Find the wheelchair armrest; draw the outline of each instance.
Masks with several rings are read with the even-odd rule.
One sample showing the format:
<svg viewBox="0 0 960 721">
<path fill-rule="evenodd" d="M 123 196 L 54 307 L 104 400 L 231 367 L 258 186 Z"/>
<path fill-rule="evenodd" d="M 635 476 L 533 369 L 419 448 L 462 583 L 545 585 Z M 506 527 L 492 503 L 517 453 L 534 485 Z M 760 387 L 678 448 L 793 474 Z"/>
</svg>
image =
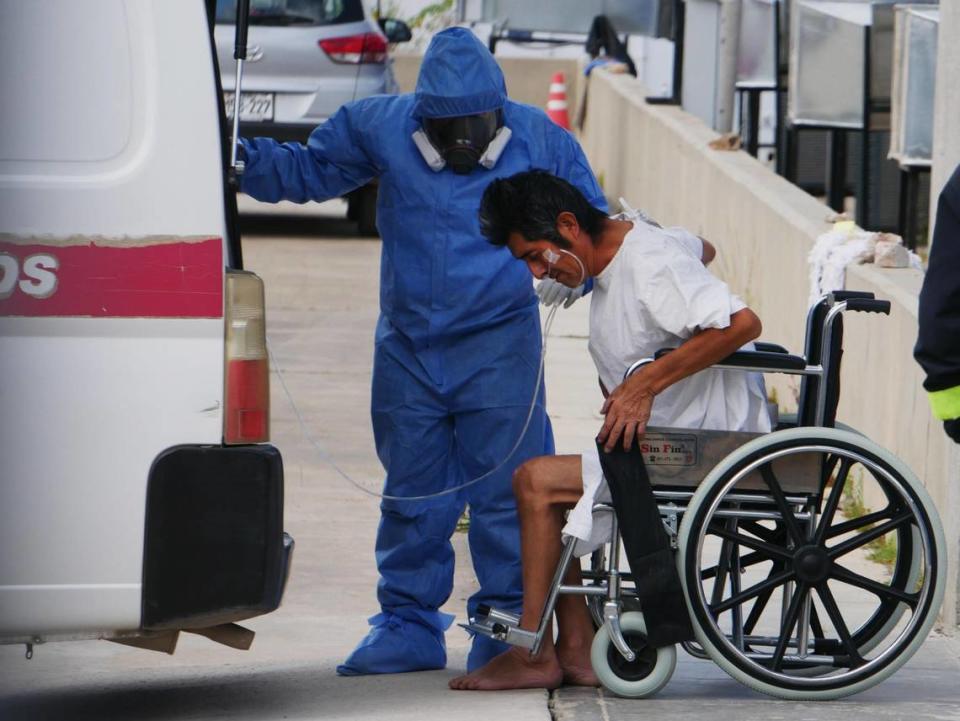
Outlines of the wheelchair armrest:
<svg viewBox="0 0 960 721">
<path fill-rule="evenodd" d="M 747 351 L 736 351 L 722 360 L 717 365 L 731 367 L 749 367 L 767 369 L 772 371 L 783 370 L 791 370 L 798 371 L 806 368 L 806 360 L 802 357 L 783 352 Z"/>
<path fill-rule="evenodd" d="M 778 353 L 789 354 L 789 351 L 780 345 L 772 343 L 760 341 L 754 341 L 755 351 Z"/>
<path fill-rule="evenodd" d="M 714 365 L 716 366 L 758 368 L 773 371 L 799 371 L 806 368 L 806 361 L 803 357 L 792 355 L 784 351 L 758 351 L 736 351 Z M 659 359 L 675 349 L 667 347 L 656 352 L 655 359 Z"/>
</svg>

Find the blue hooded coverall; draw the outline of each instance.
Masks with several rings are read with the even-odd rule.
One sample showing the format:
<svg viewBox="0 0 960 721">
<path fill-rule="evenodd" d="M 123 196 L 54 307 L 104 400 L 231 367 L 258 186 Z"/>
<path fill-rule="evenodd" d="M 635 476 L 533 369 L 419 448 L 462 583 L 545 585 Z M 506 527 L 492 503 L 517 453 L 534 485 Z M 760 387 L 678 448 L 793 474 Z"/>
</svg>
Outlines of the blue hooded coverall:
<svg viewBox="0 0 960 721">
<path fill-rule="evenodd" d="M 505 249 L 490 245 L 479 232 L 478 209 L 483 191 L 492 180 L 535 168 L 545 169 L 575 184 L 598 208 L 607 205 L 578 143 L 540 110 L 508 100 L 502 72 L 490 53 L 468 29 L 454 28 L 437 34 L 426 51 L 414 94 L 370 97 L 344 106 L 311 134 L 306 147 L 262 138 L 242 140 L 246 164 L 241 189 L 260 201 L 324 201 L 379 178 L 377 223 L 382 239 L 379 322 L 376 330 L 372 396 L 372 421 L 378 455 L 386 470 L 385 495 L 421 496 L 457 486 L 492 469 L 506 456 L 519 437 L 534 390 L 541 348 L 539 315 L 528 269 Z M 554 452 L 552 433 L 541 399 L 517 453 L 501 471 L 463 490 L 426 501 L 383 501 L 376 543 L 381 613 L 370 620 L 373 629 L 338 672 L 345 674 L 394 672 L 446 666 L 443 632 L 453 618 L 438 611 L 452 591 L 454 554 L 450 539 L 466 503 L 470 509 L 469 543 L 480 590 L 467 602 L 470 616 L 481 603 L 519 613 L 522 595 L 518 523 L 511 483 L 512 470 L 529 458 Z M 411 138 L 423 118 L 463 116 L 502 108 L 504 123 L 514 133 L 496 165 L 490 170 L 479 167 L 466 175 L 430 170 Z M 467 669 L 479 667 L 506 646 L 477 636 Z"/>
</svg>

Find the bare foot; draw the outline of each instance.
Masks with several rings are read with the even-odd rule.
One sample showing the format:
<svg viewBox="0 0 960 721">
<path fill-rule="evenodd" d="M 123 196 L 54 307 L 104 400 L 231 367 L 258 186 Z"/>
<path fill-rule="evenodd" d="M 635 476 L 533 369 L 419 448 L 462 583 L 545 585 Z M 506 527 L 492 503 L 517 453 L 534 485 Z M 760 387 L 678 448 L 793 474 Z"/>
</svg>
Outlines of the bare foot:
<svg viewBox="0 0 960 721">
<path fill-rule="evenodd" d="M 536 688 L 557 689 L 564 680 L 564 673 L 552 648 L 544 648 L 537 657 L 532 657 L 526 649 L 513 648 L 490 660 L 488 664 L 469 674 L 452 679 L 449 683 L 450 688 L 456 690 L 494 690 Z"/>
<path fill-rule="evenodd" d="M 568 685 L 589 686 L 595 687 L 600 685 L 599 681 L 592 669 L 589 646 L 574 648 L 564 648 L 558 644 L 556 651 L 563 674 L 563 682 Z"/>
<path fill-rule="evenodd" d="M 567 685 L 598 687 L 600 684 L 599 680 L 593 671 L 592 666 L 589 664 L 585 667 L 566 665 L 562 666 L 563 678 L 563 683 Z"/>
</svg>

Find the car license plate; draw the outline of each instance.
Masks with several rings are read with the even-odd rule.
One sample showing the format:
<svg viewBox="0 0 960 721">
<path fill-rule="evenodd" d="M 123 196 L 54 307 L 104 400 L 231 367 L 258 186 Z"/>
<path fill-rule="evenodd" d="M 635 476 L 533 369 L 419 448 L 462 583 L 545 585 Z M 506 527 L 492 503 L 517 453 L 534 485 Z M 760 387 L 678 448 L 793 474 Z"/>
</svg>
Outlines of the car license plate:
<svg viewBox="0 0 960 721">
<path fill-rule="evenodd" d="M 272 120 L 274 113 L 274 93 L 241 93 L 240 104 L 240 120 L 246 122 L 259 122 Z M 234 108 L 234 92 L 224 92 L 224 100 L 228 119 L 232 119 Z"/>
</svg>

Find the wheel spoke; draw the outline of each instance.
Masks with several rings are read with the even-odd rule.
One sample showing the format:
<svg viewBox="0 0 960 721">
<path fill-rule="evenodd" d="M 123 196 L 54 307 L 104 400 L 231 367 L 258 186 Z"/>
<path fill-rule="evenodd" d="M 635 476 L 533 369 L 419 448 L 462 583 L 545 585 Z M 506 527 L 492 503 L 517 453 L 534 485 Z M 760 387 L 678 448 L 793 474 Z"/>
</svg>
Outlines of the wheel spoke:
<svg viewBox="0 0 960 721">
<path fill-rule="evenodd" d="M 831 572 L 831 577 L 837 581 L 869 591 L 883 600 L 895 600 L 907 604 L 911 609 L 915 609 L 919 599 L 919 594 L 906 592 L 868 578 L 835 564 Z"/>
<path fill-rule="evenodd" d="M 759 621 L 762 614 L 766 608 L 775 588 L 769 588 L 762 592 L 756 599 L 744 624 L 744 634 L 751 634 Z"/>
<path fill-rule="evenodd" d="M 841 464 L 840 471 L 835 479 L 815 533 L 814 540 L 815 545 L 822 545 L 838 508 L 849 472 L 853 464 L 852 460 L 844 458 Z"/>
<path fill-rule="evenodd" d="M 775 542 L 779 540 L 783 534 L 779 528 L 766 528 L 756 521 L 747 519 L 740 519 L 739 526 L 740 530 L 747 532 L 767 542 Z"/>
<path fill-rule="evenodd" d="M 722 542 L 720 553 L 720 560 L 718 564 L 718 572 L 715 580 L 711 597 L 711 605 L 716 605 L 721 601 L 726 584 L 726 580 L 729 572 L 730 560 L 733 545 L 728 539 Z"/>
<path fill-rule="evenodd" d="M 710 529 L 710 532 L 720 537 L 766 554 L 768 559 L 789 560 L 794 556 L 785 549 L 779 547 L 727 529 L 717 527 Z"/>
<path fill-rule="evenodd" d="M 739 563 L 742 568 L 749 567 L 770 560 L 768 556 L 759 552 L 751 552 L 741 557 Z M 701 580 L 706 580 L 716 577 L 718 570 L 718 565 L 715 565 L 701 571 Z"/>
<path fill-rule="evenodd" d="M 702 569 L 700 575 L 702 582 L 710 579 L 715 578 L 718 572 L 719 564 L 710 567 L 706 569 Z"/>
<path fill-rule="evenodd" d="M 888 507 L 880 511 L 870 513 L 844 522 L 830 528 L 826 535 L 826 540 L 830 539 L 875 523 L 881 521 L 892 518 L 896 509 L 889 505 Z"/>
<path fill-rule="evenodd" d="M 782 623 L 778 643 L 774 651 L 772 661 L 772 670 L 776 672 L 781 670 L 785 655 L 791 636 L 799 618 L 802 606 L 802 602 L 809 589 L 809 585 L 799 580 Z"/>
<path fill-rule="evenodd" d="M 796 519 L 793 511 L 788 504 L 782 489 L 769 463 L 760 467 L 760 472 L 770 491 L 783 518 L 783 521 L 789 535 L 797 545 L 803 544 L 804 539 Z"/>
<path fill-rule="evenodd" d="M 914 519 L 911 511 L 907 510 L 902 512 L 890 520 L 831 548 L 827 548 L 828 556 L 834 560 L 865 545 L 875 539 L 881 537 Z"/>
<path fill-rule="evenodd" d="M 734 545 L 730 559 L 730 586 L 732 595 L 737 595 L 742 591 L 741 578 L 742 567 L 740 561 L 739 546 Z M 732 619 L 731 619 L 734 643 L 741 651 L 744 649 L 743 618 L 743 614 L 742 605 L 737 605 L 732 610 Z M 730 519 L 731 530 L 737 531 L 737 519 Z"/>
<path fill-rule="evenodd" d="M 718 615 L 733 607 L 759 595 L 768 589 L 771 589 L 792 579 L 795 575 L 793 570 L 785 570 L 776 574 L 772 574 L 766 579 L 750 587 L 722 602 L 718 604 L 710 606 L 710 610 L 714 615 Z"/>
<path fill-rule="evenodd" d="M 818 612 L 815 604 L 811 604 L 810 624 L 815 640 L 823 640 L 825 637 L 823 628 L 819 618 Z"/>
<path fill-rule="evenodd" d="M 817 586 L 817 592 L 840 639 L 850 658 L 851 668 L 857 668 L 865 662 L 852 638 L 848 628 L 832 593 L 825 582 Z"/>
<path fill-rule="evenodd" d="M 744 634 L 751 634 L 756 626 L 772 595 L 775 587 L 769 587 L 758 595 L 744 624 Z M 783 570 L 782 564 L 775 563 L 767 577 L 769 579 L 775 574 Z"/>
<path fill-rule="evenodd" d="M 835 455 L 828 455 L 824 462 L 821 472 L 820 487 L 821 491 L 825 488 L 826 484 L 829 480 L 837 463 L 840 459 L 840 456 L 833 454 Z"/>
</svg>

